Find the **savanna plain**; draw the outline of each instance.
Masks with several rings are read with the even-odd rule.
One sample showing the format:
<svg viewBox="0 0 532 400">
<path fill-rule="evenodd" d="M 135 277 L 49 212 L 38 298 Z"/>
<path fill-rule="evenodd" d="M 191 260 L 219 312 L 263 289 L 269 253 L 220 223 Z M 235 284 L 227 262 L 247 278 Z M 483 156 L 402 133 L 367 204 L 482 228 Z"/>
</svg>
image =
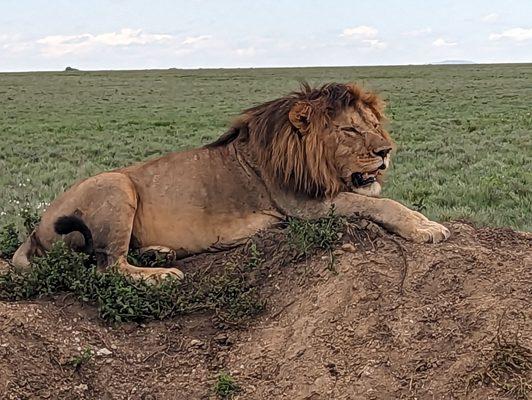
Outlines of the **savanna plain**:
<svg viewBox="0 0 532 400">
<path fill-rule="evenodd" d="M 531 319 L 532 212 L 532 64 L 472 65 L 207 70 L 77 71 L 0 74 L 0 271 L 0 398 L 139 399 L 529 399 L 532 392 L 532 328 Z M 199 255 L 180 261 L 186 276 L 183 282 L 170 281 L 158 286 L 130 280 L 111 270 L 101 274 L 85 257 L 58 246 L 34 263 L 31 273 L 11 270 L 5 261 L 48 203 L 75 181 L 103 171 L 208 143 L 218 137 L 242 110 L 297 90 L 300 80 L 315 85 L 330 82 L 355 82 L 380 94 L 386 102 L 389 129 L 397 145 L 383 194 L 449 226 L 453 236 L 446 242 L 435 245 L 414 244 L 390 234 L 368 221 L 330 216 L 318 221 L 288 220 L 283 226 L 257 234 L 244 246 L 215 254 Z M 145 256 L 131 252 L 131 262 L 154 266 L 165 264 L 164 254 Z"/>
<path fill-rule="evenodd" d="M 423 66 L 336 68 L 209 70 L 172 70 L 117 72 L 57 72 L 0 74 L 0 225 L 16 219 L 22 207 L 33 209 L 41 207 L 76 180 L 107 170 L 175 151 L 205 144 L 222 134 L 230 122 L 241 110 L 285 94 L 298 87 L 298 81 L 305 80 L 312 84 L 353 81 L 378 92 L 386 100 L 391 132 L 398 145 L 384 194 L 425 212 L 429 218 L 440 220 L 465 219 L 492 226 L 507 226 L 522 230 L 531 230 L 532 200 L 530 188 L 532 184 L 532 64 L 509 65 Z"/>
</svg>

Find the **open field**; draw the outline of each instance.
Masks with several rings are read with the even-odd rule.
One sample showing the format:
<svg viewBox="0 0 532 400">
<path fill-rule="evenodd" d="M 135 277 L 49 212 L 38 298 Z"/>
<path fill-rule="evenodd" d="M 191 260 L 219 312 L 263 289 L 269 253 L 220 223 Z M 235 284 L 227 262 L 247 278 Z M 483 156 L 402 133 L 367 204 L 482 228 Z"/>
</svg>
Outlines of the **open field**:
<svg viewBox="0 0 532 400">
<path fill-rule="evenodd" d="M 285 224 L 258 233 L 243 246 L 216 253 L 199 254 L 178 261 L 185 275 L 184 281 L 167 281 L 157 286 L 128 279 L 113 270 L 99 272 L 80 254 L 71 253 L 60 244 L 34 263 L 27 273 L 10 268 L 6 260 L 18 241 L 14 227 L 0 231 L 0 398 L 123 399 L 297 400 L 478 399 L 528 400 L 532 393 L 532 346 L 531 297 L 532 233 L 511 230 L 532 230 L 532 64 L 409 67 L 103 72 L 0 74 L 0 226 L 12 222 L 28 226 L 35 222 L 24 209 L 38 210 L 77 179 L 167 152 L 204 144 L 217 137 L 240 110 L 295 89 L 299 78 L 313 83 L 353 80 L 378 91 L 387 99 L 392 133 L 399 146 L 384 193 L 438 220 L 467 219 L 473 221 L 446 221 L 452 237 L 440 244 L 414 244 L 389 233 L 369 221 L 332 215 L 317 221 L 290 219 Z M 151 266 L 167 261 L 156 256 Z"/>
<path fill-rule="evenodd" d="M 0 226 L 17 219 L 16 215 L 22 207 L 37 208 L 48 202 L 77 179 L 171 151 L 201 145 L 220 135 L 231 119 L 242 109 L 284 94 L 298 86 L 298 80 L 320 83 L 330 81 L 355 81 L 378 91 L 387 99 L 392 134 L 399 145 L 384 194 L 422 211 L 432 219 L 443 220 L 466 218 L 481 224 L 511 227 L 522 230 L 532 230 L 532 133 L 532 64 L 510 65 L 424 66 L 383 67 L 214 70 L 168 70 L 162 71 L 22 73 L 0 74 Z"/>
</svg>

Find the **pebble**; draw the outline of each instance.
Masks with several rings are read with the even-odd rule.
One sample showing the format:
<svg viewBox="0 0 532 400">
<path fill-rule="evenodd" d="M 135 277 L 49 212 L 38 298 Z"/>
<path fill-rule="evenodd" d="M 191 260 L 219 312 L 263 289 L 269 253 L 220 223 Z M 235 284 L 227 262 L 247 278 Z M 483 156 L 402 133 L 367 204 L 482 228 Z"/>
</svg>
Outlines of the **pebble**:
<svg viewBox="0 0 532 400">
<path fill-rule="evenodd" d="M 344 251 L 352 253 L 356 253 L 357 250 L 355 246 L 351 243 L 344 243 L 341 247 Z"/>
<path fill-rule="evenodd" d="M 203 346 L 203 342 L 200 340 L 196 339 L 192 339 L 190 342 L 190 346 L 195 347 L 201 347 Z"/>
<path fill-rule="evenodd" d="M 109 349 L 105 348 L 102 348 L 98 350 L 96 354 L 99 356 L 107 356 L 112 354 L 112 353 Z"/>
</svg>

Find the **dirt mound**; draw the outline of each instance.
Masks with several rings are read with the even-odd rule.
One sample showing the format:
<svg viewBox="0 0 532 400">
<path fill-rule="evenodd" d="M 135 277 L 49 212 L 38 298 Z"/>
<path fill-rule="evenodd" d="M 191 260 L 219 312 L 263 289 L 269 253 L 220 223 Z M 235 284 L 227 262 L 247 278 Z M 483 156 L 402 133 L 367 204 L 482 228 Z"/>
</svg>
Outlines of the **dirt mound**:
<svg viewBox="0 0 532 400">
<path fill-rule="evenodd" d="M 448 242 L 437 245 L 416 245 L 387 234 L 353 232 L 358 244 L 287 265 L 278 261 L 288 256 L 276 240 L 276 233 L 263 235 L 260 242 L 272 272 L 264 278 L 260 293 L 267 298 L 266 311 L 244 327 L 213 323 L 211 316 L 204 314 L 158 322 L 109 326 L 101 322 L 93 308 L 78 302 L 68 295 L 30 302 L 0 302 L 0 397 L 10 399 L 29 398 L 94 399 L 201 399 L 218 398 L 213 389 L 217 374 L 224 371 L 232 376 L 240 388 L 233 398 L 250 399 L 484 399 L 525 398 L 530 395 L 532 332 L 530 299 L 531 295 L 532 235 L 514 232 L 508 229 L 474 228 L 465 223 L 456 222 L 448 225 L 454 234 Z M 217 255 L 188 260 L 185 270 L 199 264 L 212 266 Z"/>
</svg>

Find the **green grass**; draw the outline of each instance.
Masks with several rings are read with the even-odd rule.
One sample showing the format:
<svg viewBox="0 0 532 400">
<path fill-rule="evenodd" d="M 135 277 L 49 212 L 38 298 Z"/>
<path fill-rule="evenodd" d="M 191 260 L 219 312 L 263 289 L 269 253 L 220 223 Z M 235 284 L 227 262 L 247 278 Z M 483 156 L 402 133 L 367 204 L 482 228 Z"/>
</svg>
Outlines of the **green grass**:
<svg viewBox="0 0 532 400">
<path fill-rule="evenodd" d="M 21 208 L 40 209 L 76 180 L 110 169 L 176 150 L 181 150 L 206 143 L 223 133 L 229 122 L 242 109 L 285 94 L 298 86 L 298 80 L 304 79 L 312 83 L 335 81 L 354 81 L 381 93 L 387 101 L 392 134 L 399 145 L 384 194 L 417 208 L 436 220 L 466 218 L 482 224 L 532 230 L 532 201 L 530 189 L 532 185 L 532 64 L 508 65 L 426 66 L 335 68 L 135 71 L 127 72 L 61 72 L 0 74 L 0 226 L 12 222 L 22 226 Z"/>
<path fill-rule="evenodd" d="M 185 315 L 200 311 L 213 313 L 218 321 L 227 324 L 237 324 L 245 321 L 263 310 L 265 303 L 258 295 L 257 289 L 253 284 L 251 275 L 245 273 L 251 264 L 256 268 L 261 264 L 257 259 L 259 253 L 251 248 L 249 252 L 244 252 L 235 257 L 216 273 L 201 271 L 187 274 L 183 280 L 165 279 L 161 284 L 153 285 L 145 281 L 132 279 L 111 268 L 103 272 L 98 272 L 95 266 L 89 264 L 86 255 L 72 252 L 61 242 L 57 242 L 51 250 L 43 257 L 34 259 L 31 269 L 24 271 L 11 269 L 6 273 L 0 275 L 0 300 L 19 300 L 45 297 L 67 292 L 73 293 L 79 300 L 95 304 L 102 319 L 112 323 L 167 318 L 180 315 Z"/>
<path fill-rule="evenodd" d="M 327 217 L 315 220 L 307 220 L 295 218 L 288 219 L 287 234 L 287 240 L 290 246 L 297 251 L 297 257 L 306 257 L 318 250 L 323 250 L 330 253 L 333 249 L 334 245 L 339 242 L 345 228 L 345 220 L 334 213 L 332 208 Z"/>
<path fill-rule="evenodd" d="M 113 267 L 99 272 L 86 254 L 72 252 L 63 242 L 58 242 L 42 257 L 33 258 L 30 270 L 12 268 L 0 275 L 0 300 L 12 301 L 48 297 L 67 292 L 72 293 L 78 300 L 95 305 L 102 319 L 112 323 L 166 318 L 198 312 L 212 312 L 217 321 L 225 325 L 243 323 L 263 311 L 266 301 L 260 290 L 270 281 L 266 278 L 274 268 L 281 269 L 292 262 L 303 259 L 318 252 L 328 253 L 332 257 L 333 248 L 348 229 L 346 220 L 335 215 L 332 208 L 327 217 L 312 221 L 290 219 L 284 232 L 276 239 L 278 243 L 273 252 L 284 255 L 277 259 L 271 253 L 265 254 L 264 239 L 266 244 L 272 241 L 256 236 L 249 240 L 247 244 L 226 253 L 221 253 L 199 262 L 202 268 L 193 268 L 194 272 L 188 272 L 183 280 L 167 279 L 156 285 L 121 274 Z M 16 247 L 12 242 L 17 242 L 18 232 L 9 224 L 0 234 L 0 254 L 7 255 Z M 130 262 L 145 265 L 160 266 L 165 265 L 165 255 L 150 254 L 149 258 L 133 250 L 129 255 Z"/>
<path fill-rule="evenodd" d="M 222 399 L 229 399 L 233 397 L 240 389 L 240 388 L 236 383 L 233 377 L 226 373 L 222 372 L 217 376 L 216 381 L 214 388 L 215 393 Z"/>
<path fill-rule="evenodd" d="M 75 356 L 70 360 L 68 364 L 72 366 L 75 370 L 75 371 L 79 371 L 82 367 L 82 366 L 87 364 L 92 358 L 94 354 L 91 348 L 87 347 L 80 352 L 80 354 Z"/>
</svg>

